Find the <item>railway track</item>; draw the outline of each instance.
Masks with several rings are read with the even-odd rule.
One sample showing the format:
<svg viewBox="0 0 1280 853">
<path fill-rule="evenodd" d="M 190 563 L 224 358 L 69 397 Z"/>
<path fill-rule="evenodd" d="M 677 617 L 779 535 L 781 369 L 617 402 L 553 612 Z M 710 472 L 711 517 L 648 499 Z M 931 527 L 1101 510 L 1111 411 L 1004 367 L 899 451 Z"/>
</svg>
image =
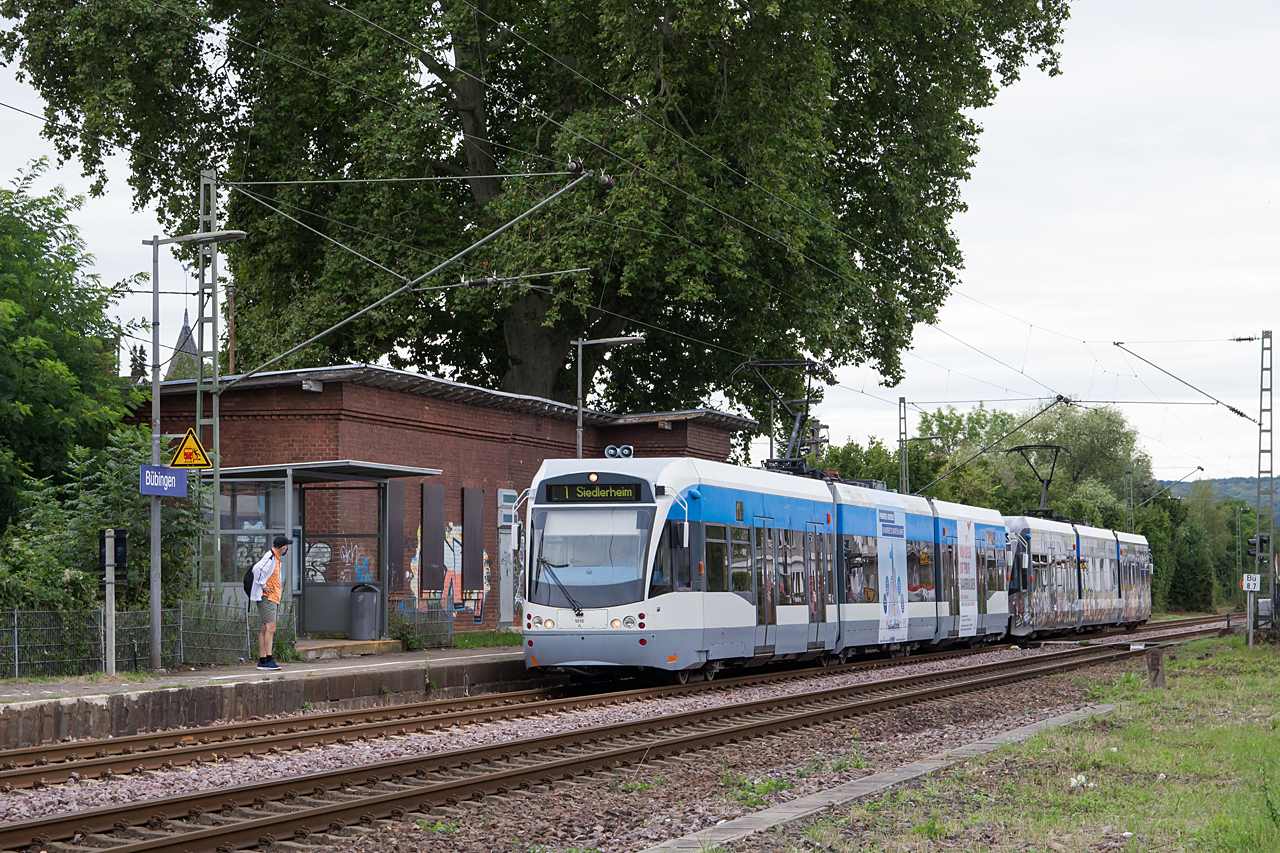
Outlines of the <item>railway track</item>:
<svg viewBox="0 0 1280 853">
<path fill-rule="evenodd" d="M 109 739 L 52 744 L 0 752 L 0 791 L 56 784 L 81 778 L 105 778 L 265 754 L 445 729 L 449 727 L 538 714 L 553 713 L 744 686 L 754 686 L 862 670 L 964 656 L 1006 647 L 999 645 L 973 649 L 952 650 L 904 658 L 865 660 L 843 665 L 779 671 L 766 671 L 709 682 L 658 688 L 647 687 L 590 695 L 562 689 L 529 690 L 370 709 L 353 710 L 264 721 L 248 721 L 207 727 Z M 1220 617 L 1200 617 L 1171 621 L 1158 626 L 1178 629 L 1222 621 Z M 1101 632 L 1090 636 L 1091 640 L 1109 635 L 1113 632 Z"/>
<path fill-rule="evenodd" d="M 107 849 L 122 853 L 232 850 L 287 841 L 318 845 L 382 819 L 395 819 L 492 795 L 509 795 L 524 789 L 693 751 L 737 743 L 771 733 L 983 689 L 1141 654 L 1126 647 L 1091 645 L 1043 654 L 1035 657 L 808 692 L 643 719 L 624 723 L 408 758 L 71 814 L 0 825 L 0 850 L 34 849 L 71 853 Z M 1178 639 L 1215 633 L 1212 628 L 1184 632 Z"/>
</svg>

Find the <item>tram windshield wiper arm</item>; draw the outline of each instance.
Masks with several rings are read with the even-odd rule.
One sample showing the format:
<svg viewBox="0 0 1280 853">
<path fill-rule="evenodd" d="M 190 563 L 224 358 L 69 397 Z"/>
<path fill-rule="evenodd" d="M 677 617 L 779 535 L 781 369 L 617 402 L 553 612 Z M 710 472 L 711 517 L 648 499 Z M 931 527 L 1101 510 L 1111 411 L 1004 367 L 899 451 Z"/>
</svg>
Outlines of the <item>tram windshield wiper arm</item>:
<svg viewBox="0 0 1280 853">
<path fill-rule="evenodd" d="M 567 588 L 558 577 L 555 569 L 568 567 L 571 564 L 552 564 L 539 553 L 537 560 L 539 565 L 544 569 L 545 573 L 549 575 L 573 610 L 576 616 L 580 617 L 583 616 L 583 609 L 576 601 L 569 592 Z M 541 552 L 541 543 L 539 549 Z"/>
<path fill-rule="evenodd" d="M 543 567 L 545 572 L 549 575 L 573 610 L 576 616 L 580 617 L 583 616 L 583 609 L 570 594 L 567 588 L 558 577 L 553 569 L 568 567 L 569 564 L 560 565 L 551 563 L 543 558 L 539 558 L 539 562 Z"/>
</svg>

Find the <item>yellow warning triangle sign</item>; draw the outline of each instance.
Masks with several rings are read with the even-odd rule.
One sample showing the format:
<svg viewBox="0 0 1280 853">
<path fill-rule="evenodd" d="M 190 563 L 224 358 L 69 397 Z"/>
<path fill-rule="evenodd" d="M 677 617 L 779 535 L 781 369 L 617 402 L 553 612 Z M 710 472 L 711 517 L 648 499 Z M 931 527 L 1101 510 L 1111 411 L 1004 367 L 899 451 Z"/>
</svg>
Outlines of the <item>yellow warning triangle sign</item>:
<svg viewBox="0 0 1280 853">
<path fill-rule="evenodd" d="M 181 443 L 172 457 L 169 467 L 174 468 L 197 469 L 207 469 L 212 467 L 212 463 L 209 457 L 198 438 L 194 428 L 189 428 Z"/>
</svg>

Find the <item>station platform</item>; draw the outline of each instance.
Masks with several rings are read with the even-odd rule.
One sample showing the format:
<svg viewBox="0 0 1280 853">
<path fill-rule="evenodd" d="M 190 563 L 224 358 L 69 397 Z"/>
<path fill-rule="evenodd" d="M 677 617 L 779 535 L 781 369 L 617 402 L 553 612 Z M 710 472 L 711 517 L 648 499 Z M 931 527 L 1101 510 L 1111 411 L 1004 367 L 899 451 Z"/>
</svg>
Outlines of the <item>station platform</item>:
<svg viewBox="0 0 1280 853">
<path fill-rule="evenodd" d="M 112 677 L 100 675 L 0 682 L 0 749 L 24 747 L 74 738 L 100 738 L 285 714 L 386 706 L 547 686 L 557 683 L 549 679 L 531 680 L 526 673 L 521 646 L 480 649 L 437 649 L 314 659 L 282 664 L 280 673 L 258 672 L 255 663 L 162 673 L 120 673 Z M 301 641 L 300 652 L 306 644 L 332 641 Z"/>
</svg>

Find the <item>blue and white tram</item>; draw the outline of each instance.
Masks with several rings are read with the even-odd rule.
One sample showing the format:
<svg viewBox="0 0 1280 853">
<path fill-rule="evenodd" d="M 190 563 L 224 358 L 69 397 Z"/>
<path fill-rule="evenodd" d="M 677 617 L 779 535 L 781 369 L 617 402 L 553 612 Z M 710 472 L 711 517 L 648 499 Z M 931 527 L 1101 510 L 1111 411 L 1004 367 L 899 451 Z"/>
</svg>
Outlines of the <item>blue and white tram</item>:
<svg viewBox="0 0 1280 853">
<path fill-rule="evenodd" d="M 755 665 L 774 660 L 842 660 L 871 650 L 903 653 L 920 646 L 993 642 L 1011 634 L 1023 637 L 1145 621 L 1150 615 L 1150 553 L 1143 537 L 1037 518 L 1003 518 L 996 510 L 688 458 L 546 460 L 532 483 L 527 513 L 524 633 L 526 666 L 587 674 L 621 667 L 662 669 L 684 679 L 695 672 L 710 678 L 725 665 Z"/>
</svg>

